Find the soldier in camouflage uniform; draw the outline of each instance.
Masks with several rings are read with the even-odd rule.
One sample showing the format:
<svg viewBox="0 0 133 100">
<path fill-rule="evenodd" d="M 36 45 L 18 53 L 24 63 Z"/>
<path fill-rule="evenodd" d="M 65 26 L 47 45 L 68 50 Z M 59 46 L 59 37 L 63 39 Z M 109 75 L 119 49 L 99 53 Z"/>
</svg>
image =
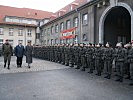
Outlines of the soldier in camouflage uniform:
<svg viewBox="0 0 133 100">
<path fill-rule="evenodd" d="M 132 43 L 131 48 L 128 52 L 128 61 L 130 64 L 129 73 L 130 71 L 129 75 L 130 74 L 131 83 L 129 85 L 133 86 L 133 45 Z"/>
<path fill-rule="evenodd" d="M 67 43 L 64 49 L 65 57 L 65 65 L 68 66 L 69 66 L 69 45 Z"/>
<path fill-rule="evenodd" d="M 86 56 L 87 68 L 89 68 L 89 72 L 87 73 L 93 73 L 94 68 L 92 67 L 94 67 L 93 63 L 94 65 L 93 60 L 93 58 L 94 48 L 93 48 L 91 43 L 89 43 L 86 49 Z"/>
<path fill-rule="evenodd" d="M 94 58 L 95 56 L 95 62 L 96 66 L 95 64 L 97 73 L 96 75 L 101 76 L 102 70 L 102 64 L 101 60 L 102 62 L 102 57 L 103 53 L 101 48 L 101 44 L 97 44 L 99 45 L 96 45 L 95 54 Z"/>
<path fill-rule="evenodd" d="M 69 49 L 69 59 L 70 57 L 69 61 L 69 65 L 70 67 L 74 67 L 74 48 L 73 44 L 70 44 Z"/>
<path fill-rule="evenodd" d="M 64 44 L 63 43 L 62 50 L 62 64 L 65 65 L 65 55 L 64 50 L 66 45 Z"/>
<path fill-rule="evenodd" d="M 130 79 L 131 78 L 130 75 L 130 61 L 128 61 L 128 54 L 131 48 L 131 44 L 129 43 L 125 45 L 124 46 L 125 49 L 126 51 L 127 56 L 126 54 L 125 58 L 124 69 L 125 72 L 124 72 L 127 76 L 126 75 L 125 79 Z"/>
<path fill-rule="evenodd" d="M 54 54 L 55 62 L 58 62 L 58 47 L 57 49 L 58 45 L 55 45 Z"/>
<path fill-rule="evenodd" d="M 80 44 L 80 48 L 81 46 L 80 50 L 81 62 L 81 70 L 84 71 L 85 71 L 86 66 L 87 68 L 86 55 L 86 48 L 85 44 Z"/>
<path fill-rule="evenodd" d="M 106 70 L 105 71 L 107 75 L 106 74 L 105 78 L 110 79 L 111 78 L 112 70 L 113 56 L 114 51 L 112 47 L 111 48 L 111 44 L 107 43 L 106 46 L 106 47 L 103 54 L 104 54 L 104 58 L 105 68 Z"/>
<path fill-rule="evenodd" d="M 81 65 L 80 61 L 80 57 L 79 52 L 80 48 L 79 44 L 75 44 L 74 47 L 74 57 L 75 61 L 74 59 L 75 63 L 76 67 L 77 65 L 76 69 L 79 69 L 80 67 L 80 63 Z"/>
<path fill-rule="evenodd" d="M 116 81 L 123 82 L 124 70 L 124 62 L 125 64 L 124 60 L 125 62 L 126 50 L 122 47 L 122 43 L 117 43 L 115 51 L 116 63 L 116 68 L 117 76 L 118 80 L 117 78 Z"/>
</svg>

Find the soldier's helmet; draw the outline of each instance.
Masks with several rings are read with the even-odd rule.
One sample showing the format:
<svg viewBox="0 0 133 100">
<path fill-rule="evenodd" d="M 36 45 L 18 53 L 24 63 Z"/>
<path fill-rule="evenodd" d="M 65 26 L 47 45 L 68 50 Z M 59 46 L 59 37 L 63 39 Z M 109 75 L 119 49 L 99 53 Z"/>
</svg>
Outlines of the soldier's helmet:
<svg viewBox="0 0 133 100">
<path fill-rule="evenodd" d="M 117 42 L 116 47 L 122 47 L 122 43 L 120 43 L 122 42 L 118 43 Z"/>
<path fill-rule="evenodd" d="M 73 46 L 73 43 L 71 43 L 70 46 Z"/>
<path fill-rule="evenodd" d="M 77 42 L 75 45 L 74 43 L 74 46 L 78 46 Z"/>
<path fill-rule="evenodd" d="M 95 46 L 97 47 L 101 47 L 103 45 L 99 43 Z"/>
<path fill-rule="evenodd" d="M 107 41 L 106 46 L 106 47 L 110 47 L 110 45 Z"/>
<path fill-rule="evenodd" d="M 82 43 L 79 45 L 82 47 L 85 45 Z"/>
<path fill-rule="evenodd" d="M 96 47 L 100 47 L 100 44 L 97 44 Z"/>
<path fill-rule="evenodd" d="M 127 48 L 131 47 L 131 44 L 129 43 L 127 44 L 125 44 L 124 47 Z"/>
</svg>

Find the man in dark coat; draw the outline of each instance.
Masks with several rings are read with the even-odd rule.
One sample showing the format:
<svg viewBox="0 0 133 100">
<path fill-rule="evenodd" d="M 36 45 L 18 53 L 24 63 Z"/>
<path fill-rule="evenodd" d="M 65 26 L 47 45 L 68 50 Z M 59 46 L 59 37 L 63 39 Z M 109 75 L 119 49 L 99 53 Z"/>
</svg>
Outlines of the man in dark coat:
<svg viewBox="0 0 133 100">
<path fill-rule="evenodd" d="M 24 54 L 24 45 L 23 47 L 22 43 L 19 43 L 15 48 L 15 55 L 17 58 L 17 66 L 18 68 L 21 67 L 22 63 L 23 56 Z"/>
<path fill-rule="evenodd" d="M 10 64 L 12 52 L 13 50 L 11 45 L 10 45 L 8 40 L 6 40 L 6 41 L 2 46 L 2 51 L 4 58 L 4 68 L 6 68 L 6 64 L 8 60 L 8 68 L 6 69 L 10 69 Z"/>
<path fill-rule="evenodd" d="M 29 41 L 27 46 L 25 48 L 26 61 L 27 64 L 28 62 L 28 68 L 30 68 L 30 64 L 32 63 L 32 59 L 33 47 L 31 44 L 31 41 Z"/>
</svg>

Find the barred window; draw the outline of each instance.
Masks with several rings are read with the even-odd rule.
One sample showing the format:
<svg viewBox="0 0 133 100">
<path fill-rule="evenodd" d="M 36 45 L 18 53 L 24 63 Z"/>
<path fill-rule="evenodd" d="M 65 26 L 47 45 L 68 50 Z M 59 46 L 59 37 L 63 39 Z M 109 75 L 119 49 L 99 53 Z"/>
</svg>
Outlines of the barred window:
<svg viewBox="0 0 133 100">
<path fill-rule="evenodd" d="M 84 14 L 83 17 L 83 25 L 87 25 L 88 23 L 88 14 Z"/>
<path fill-rule="evenodd" d="M 9 36 L 13 36 L 13 32 L 14 28 L 9 28 Z"/>
<path fill-rule="evenodd" d="M 71 28 L 71 24 L 70 20 L 67 20 L 66 25 L 66 29 L 70 29 Z"/>
<path fill-rule="evenodd" d="M 76 18 L 78 17 L 74 18 L 74 27 L 78 27 L 78 18 Z"/>
<path fill-rule="evenodd" d="M 64 29 L 64 23 L 62 22 L 60 26 L 60 30 L 63 31 Z"/>
<path fill-rule="evenodd" d="M 55 27 L 55 32 L 58 33 L 59 32 L 59 28 L 58 23 Z"/>
<path fill-rule="evenodd" d="M 18 36 L 23 36 L 23 29 L 19 29 L 18 34 Z"/>
<path fill-rule="evenodd" d="M 31 37 L 32 35 L 32 29 L 28 29 L 27 34 L 27 36 Z"/>
</svg>

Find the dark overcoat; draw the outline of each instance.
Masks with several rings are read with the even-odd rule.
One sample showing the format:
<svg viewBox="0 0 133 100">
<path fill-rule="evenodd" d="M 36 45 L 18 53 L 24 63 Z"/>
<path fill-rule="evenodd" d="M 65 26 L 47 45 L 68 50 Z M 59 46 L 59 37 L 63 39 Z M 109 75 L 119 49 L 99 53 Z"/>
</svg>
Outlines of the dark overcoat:
<svg viewBox="0 0 133 100">
<path fill-rule="evenodd" d="M 26 61 L 26 63 L 30 64 L 31 62 L 32 64 L 32 58 L 33 46 L 31 46 L 27 45 L 25 48 Z"/>
</svg>

